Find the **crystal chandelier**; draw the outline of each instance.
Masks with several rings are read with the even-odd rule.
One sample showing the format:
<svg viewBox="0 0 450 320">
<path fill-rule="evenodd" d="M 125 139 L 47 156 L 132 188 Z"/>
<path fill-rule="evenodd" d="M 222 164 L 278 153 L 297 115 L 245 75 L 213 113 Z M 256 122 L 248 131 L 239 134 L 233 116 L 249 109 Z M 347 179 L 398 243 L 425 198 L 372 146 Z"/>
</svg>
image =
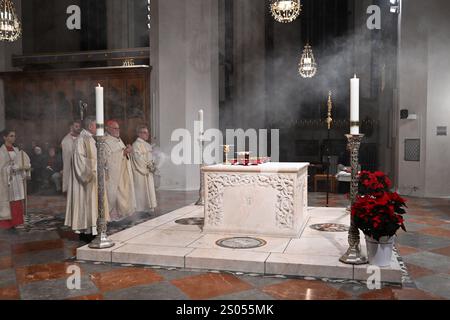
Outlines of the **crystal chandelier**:
<svg viewBox="0 0 450 320">
<path fill-rule="evenodd" d="M 317 72 L 317 66 L 316 61 L 314 55 L 312 51 L 312 47 L 308 44 L 307 44 L 304 49 L 299 63 L 299 74 L 304 78 L 311 78 L 315 76 Z"/>
<path fill-rule="evenodd" d="M 7 41 L 12 42 L 18 39 L 21 35 L 21 24 L 15 10 L 13 3 L 9 0 L 0 0 L 0 41 Z"/>
<path fill-rule="evenodd" d="M 283 23 L 288 23 L 292 22 L 300 15 L 301 11 L 301 0 L 280 0 L 282 1 L 275 0 L 271 0 L 270 7 L 273 16 L 276 21 Z"/>
</svg>

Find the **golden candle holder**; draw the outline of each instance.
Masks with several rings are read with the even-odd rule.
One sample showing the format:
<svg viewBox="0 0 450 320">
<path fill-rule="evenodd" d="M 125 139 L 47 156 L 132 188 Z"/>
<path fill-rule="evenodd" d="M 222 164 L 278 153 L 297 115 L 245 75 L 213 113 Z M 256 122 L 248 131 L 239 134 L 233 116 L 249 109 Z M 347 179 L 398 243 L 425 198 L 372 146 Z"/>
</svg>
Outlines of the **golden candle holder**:
<svg viewBox="0 0 450 320">
<path fill-rule="evenodd" d="M 231 165 L 231 164 L 229 160 L 228 155 L 231 150 L 232 147 L 234 147 L 234 145 L 222 145 L 223 149 L 223 164 L 227 165 Z"/>
</svg>

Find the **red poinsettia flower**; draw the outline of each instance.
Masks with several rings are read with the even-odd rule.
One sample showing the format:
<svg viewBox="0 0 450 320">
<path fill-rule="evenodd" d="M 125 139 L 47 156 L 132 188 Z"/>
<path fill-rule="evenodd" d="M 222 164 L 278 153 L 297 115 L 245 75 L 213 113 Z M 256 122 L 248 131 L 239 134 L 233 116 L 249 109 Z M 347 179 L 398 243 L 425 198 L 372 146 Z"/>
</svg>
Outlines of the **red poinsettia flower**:
<svg viewBox="0 0 450 320">
<path fill-rule="evenodd" d="M 384 236 L 393 236 L 400 227 L 406 231 L 404 224 L 404 219 L 402 215 L 405 213 L 406 201 L 395 192 L 388 192 L 392 184 L 391 181 L 384 173 L 379 171 L 375 172 L 362 171 L 360 174 L 360 195 L 356 197 L 355 201 L 351 209 L 351 213 L 355 223 L 364 233 L 378 240 Z"/>
</svg>

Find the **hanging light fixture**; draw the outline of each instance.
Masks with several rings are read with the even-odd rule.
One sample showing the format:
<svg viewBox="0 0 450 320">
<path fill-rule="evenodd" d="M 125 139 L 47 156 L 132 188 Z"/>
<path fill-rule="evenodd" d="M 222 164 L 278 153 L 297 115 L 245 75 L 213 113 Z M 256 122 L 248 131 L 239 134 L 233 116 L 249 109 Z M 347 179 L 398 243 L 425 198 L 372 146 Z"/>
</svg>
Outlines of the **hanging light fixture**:
<svg viewBox="0 0 450 320">
<path fill-rule="evenodd" d="M 271 0 L 270 7 L 273 16 L 276 21 L 283 23 L 288 23 L 292 22 L 297 19 L 300 14 L 302 9 L 300 0 L 280 0 L 282 1 L 275 0 Z"/>
<path fill-rule="evenodd" d="M 20 37 L 22 32 L 21 28 L 21 24 L 15 10 L 13 3 L 9 0 L 0 0 L 0 41 L 7 41 L 11 42 L 16 41 Z"/>
<path fill-rule="evenodd" d="M 313 53 L 312 48 L 308 43 L 304 48 L 299 64 L 299 74 L 304 78 L 311 78 L 315 76 L 317 72 L 317 66 L 315 58 Z"/>
</svg>

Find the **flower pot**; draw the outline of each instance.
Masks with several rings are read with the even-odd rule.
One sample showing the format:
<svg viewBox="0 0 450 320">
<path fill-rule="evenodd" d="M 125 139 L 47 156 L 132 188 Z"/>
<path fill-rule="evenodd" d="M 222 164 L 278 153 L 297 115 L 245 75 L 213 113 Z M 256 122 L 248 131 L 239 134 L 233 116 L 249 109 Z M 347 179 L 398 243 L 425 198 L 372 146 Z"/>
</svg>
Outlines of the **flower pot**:
<svg viewBox="0 0 450 320">
<path fill-rule="evenodd" d="M 369 262 L 371 265 L 375 265 L 381 267 L 385 267 L 390 266 L 391 262 L 393 247 L 395 241 L 395 237 L 381 237 L 379 242 L 371 237 L 366 236 L 366 243 L 368 255 Z"/>
</svg>

